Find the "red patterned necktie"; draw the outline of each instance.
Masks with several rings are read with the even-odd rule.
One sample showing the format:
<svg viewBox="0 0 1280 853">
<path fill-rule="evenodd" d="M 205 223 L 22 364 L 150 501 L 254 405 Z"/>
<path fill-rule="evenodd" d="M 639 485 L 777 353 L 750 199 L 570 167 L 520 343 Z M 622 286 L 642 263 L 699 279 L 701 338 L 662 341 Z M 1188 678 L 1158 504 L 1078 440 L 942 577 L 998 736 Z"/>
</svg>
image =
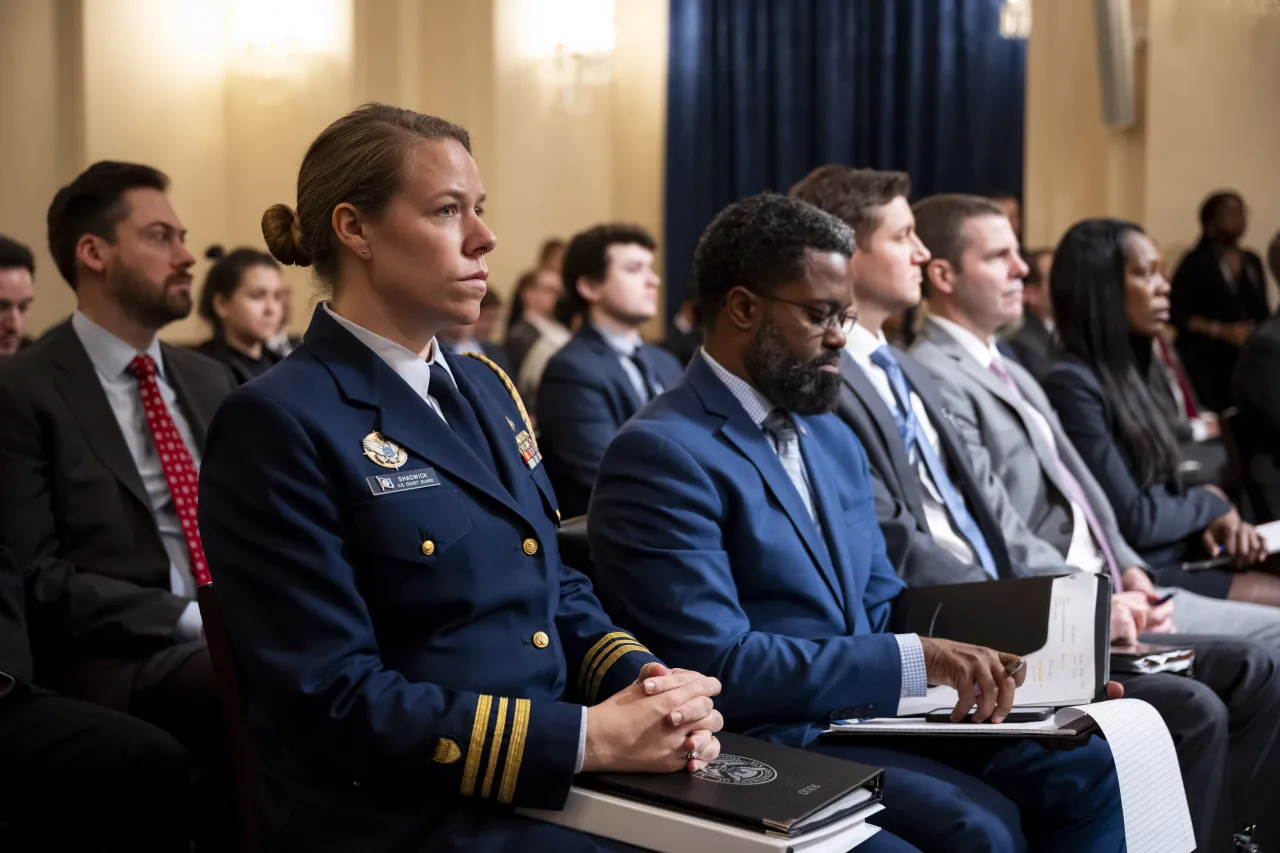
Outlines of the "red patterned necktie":
<svg viewBox="0 0 1280 853">
<path fill-rule="evenodd" d="M 172 419 L 161 395 L 156 376 L 156 363 L 148 354 L 136 355 L 129 365 L 129 370 L 139 381 L 140 393 L 147 422 L 158 452 L 166 479 L 191 557 L 191 569 L 198 586 L 209 583 L 211 579 L 201 540 L 197 522 L 198 475 L 191 455 Z"/>
</svg>

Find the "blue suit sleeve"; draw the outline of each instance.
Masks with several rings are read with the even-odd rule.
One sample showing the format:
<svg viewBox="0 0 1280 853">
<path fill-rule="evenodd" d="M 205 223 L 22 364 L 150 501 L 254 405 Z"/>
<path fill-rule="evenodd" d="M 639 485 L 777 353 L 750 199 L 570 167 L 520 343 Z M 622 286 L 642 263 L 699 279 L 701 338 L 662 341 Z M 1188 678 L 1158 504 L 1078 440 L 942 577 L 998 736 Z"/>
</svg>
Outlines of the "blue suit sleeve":
<svg viewBox="0 0 1280 853">
<path fill-rule="evenodd" d="M 715 702 L 734 731 L 759 725 L 841 718 L 857 707 L 867 715 L 896 714 L 903 671 L 897 643 L 892 635 L 837 636 L 809 639 L 755 630 L 741 603 L 735 573 L 724 542 L 731 509 L 703 468 L 682 448 L 666 438 L 634 428 L 623 431 L 609 448 L 593 498 L 588 527 L 600 590 L 619 621 L 630 626 L 671 665 L 694 669 L 720 678 L 724 689 Z"/>
<path fill-rule="evenodd" d="M 344 538 L 344 517 L 323 455 L 304 428 L 284 408 L 246 386 L 227 398 L 211 425 L 200 483 L 200 527 L 228 630 L 247 679 L 254 706 L 299 763 L 322 778 L 348 779 L 369 785 L 407 785 L 543 809 L 563 806 L 574 772 L 582 717 L 580 705 L 485 694 L 410 680 L 383 662 L 374 625 L 347 553 L 353 546 Z"/>
</svg>

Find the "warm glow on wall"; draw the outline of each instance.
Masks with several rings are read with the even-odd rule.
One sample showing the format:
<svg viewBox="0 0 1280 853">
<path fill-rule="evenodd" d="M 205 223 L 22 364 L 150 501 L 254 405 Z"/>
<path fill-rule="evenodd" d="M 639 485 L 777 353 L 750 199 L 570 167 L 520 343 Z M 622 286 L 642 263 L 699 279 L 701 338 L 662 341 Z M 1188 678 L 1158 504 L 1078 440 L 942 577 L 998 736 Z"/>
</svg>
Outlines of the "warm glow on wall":
<svg viewBox="0 0 1280 853">
<path fill-rule="evenodd" d="M 305 74 L 314 62 L 346 57 L 350 50 L 352 9 L 350 0 L 232 0 L 228 61 L 228 68 L 233 73 L 265 80 L 277 80 Z"/>
<path fill-rule="evenodd" d="M 592 88 L 610 82 L 611 59 L 616 39 L 614 0 L 513 0 L 512 9 L 519 15 L 523 55 L 542 65 L 544 73 L 566 109 L 580 110 L 590 107 Z"/>
</svg>

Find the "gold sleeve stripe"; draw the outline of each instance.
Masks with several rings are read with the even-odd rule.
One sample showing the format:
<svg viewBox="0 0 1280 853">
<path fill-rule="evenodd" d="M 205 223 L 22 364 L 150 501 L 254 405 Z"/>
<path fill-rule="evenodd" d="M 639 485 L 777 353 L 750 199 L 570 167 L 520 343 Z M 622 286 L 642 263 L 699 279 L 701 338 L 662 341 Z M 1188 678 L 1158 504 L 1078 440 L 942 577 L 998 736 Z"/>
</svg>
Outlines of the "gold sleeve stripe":
<svg viewBox="0 0 1280 853">
<path fill-rule="evenodd" d="M 484 355 L 477 353 L 465 354 L 481 362 L 491 369 L 498 377 L 515 403 L 532 441 L 535 434 L 531 421 L 521 397 L 512 381 L 502 368 Z"/>
<path fill-rule="evenodd" d="M 591 683 L 589 691 L 585 694 L 592 703 L 598 701 L 598 692 L 603 679 L 607 672 L 618 659 L 628 653 L 637 651 L 648 652 L 649 650 L 638 642 L 633 641 L 616 647 L 608 657 L 604 659 L 596 671 Z"/>
<path fill-rule="evenodd" d="M 584 692 L 590 677 L 591 669 L 598 652 L 603 656 L 606 646 L 620 639 L 625 639 L 629 641 L 635 641 L 632 636 L 624 632 L 614 632 L 605 635 L 590 648 L 584 657 L 581 665 L 578 680 L 579 691 Z"/>
<path fill-rule="evenodd" d="M 460 791 L 463 796 L 473 796 L 487 732 L 492 700 L 492 696 L 483 693 L 478 699 L 470 742 L 468 749 Z"/>
<path fill-rule="evenodd" d="M 516 699 L 511 734 L 502 779 L 497 798 L 499 803 L 510 804 L 513 799 L 521 764 L 528 728 L 531 704 L 529 699 Z"/>
<path fill-rule="evenodd" d="M 489 797 L 498 761 L 497 760 L 503 744 L 503 736 L 505 727 L 508 701 L 507 697 L 500 697 L 498 705 L 494 733 L 488 761 L 480 795 L 483 799 Z"/>
</svg>

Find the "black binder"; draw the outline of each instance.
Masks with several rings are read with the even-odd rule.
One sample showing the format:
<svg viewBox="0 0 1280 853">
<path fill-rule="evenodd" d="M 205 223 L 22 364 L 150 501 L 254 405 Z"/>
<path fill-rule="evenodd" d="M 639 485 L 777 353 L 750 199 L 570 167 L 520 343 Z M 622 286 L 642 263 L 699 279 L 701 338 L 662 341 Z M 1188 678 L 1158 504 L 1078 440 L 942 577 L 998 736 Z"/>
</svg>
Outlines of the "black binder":
<svg viewBox="0 0 1280 853">
<path fill-rule="evenodd" d="M 736 826 L 793 838 L 829 824 L 881 801 L 884 770 L 739 735 L 720 733 L 721 755 L 700 773 L 641 774 L 619 773 L 581 774 L 575 782 L 581 786 Z"/>
</svg>

